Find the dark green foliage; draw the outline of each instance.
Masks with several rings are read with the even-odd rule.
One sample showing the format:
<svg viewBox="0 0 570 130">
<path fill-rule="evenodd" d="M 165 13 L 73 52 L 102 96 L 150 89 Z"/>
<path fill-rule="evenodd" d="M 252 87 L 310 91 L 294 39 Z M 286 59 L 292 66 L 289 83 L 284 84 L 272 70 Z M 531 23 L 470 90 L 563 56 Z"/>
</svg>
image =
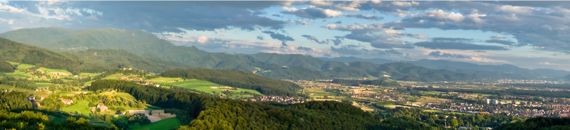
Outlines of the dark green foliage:
<svg viewBox="0 0 570 130">
<path fill-rule="evenodd" d="M 151 86 L 143 86 L 130 82 L 125 81 L 109 80 L 101 80 L 91 83 L 93 84 L 85 89 L 95 91 L 102 90 L 106 90 L 110 89 L 122 91 L 130 94 L 139 100 L 142 100 L 150 104 L 164 108 L 176 108 L 186 110 L 192 115 L 197 115 L 202 108 L 202 101 L 207 97 L 200 96 L 188 91 L 181 90 L 175 89 L 164 89 Z"/>
<path fill-rule="evenodd" d="M 225 100 L 221 100 L 214 103 L 208 104 L 205 110 L 201 112 L 199 116 L 190 124 L 189 129 L 322 129 L 333 130 L 337 129 L 341 130 L 348 129 L 354 130 L 365 129 L 373 125 L 375 121 L 370 114 L 364 112 L 357 108 L 353 107 L 349 104 L 334 102 L 313 102 L 302 104 L 287 106 L 277 106 L 265 104 L 260 104 Z"/>
<path fill-rule="evenodd" d="M 45 125 L 47 124 L 49 120 L 48 116 L 44 115 L 43 114 L 38 112 L 24 111 L 20 113 L 16 113 L 0 111 L 0 129 L 8 129 L 12 128 L 17 129 L 45 129 L 46 127 Z"/>
<path fill-rule="evenodd" d="M 90 120 L 83 117 L 78 117 L 69 115 L 65 115 L 61 116 L 60 113 L 45 111 L 32 111 L 26 110 L 15 112 L 10 111 L 0 110 L 0 129 L 11 129 L 32 130 L 55 129 L 70 129 L 93 130 L 100 130 L 115 129 L 111 126 L 102 126 L 91 124 Z M 59 122 L 53 121 L 53 118 L 57 118 L 65 118 L 64 122 Z"/>
<path fill-rule="evenodd" d="M 142 125 L 151 123 L 150 122 L 150 121 L 145 115 L 145 114 L 138 113 L 140 114 L 135 114 L 128 116 L 128 122 L 131 123 L 136 123 Z"/>
<path fill-rule="evenodd" d="M 9 72 L 7 73 L 12 72 L 14 72 L 15 69 L 14 66 L 13 66 L 7 62 L 5 61 L 0 60 L 0 72 Z"/>
<path fill-rule="evenodd" d="M 503 115 L 470 114 L 453 113 L 441 112 L 425 112 L 420 109 L 415 109 L 398 108 L 394 109 L 386 109 L 382 111 L 378 112 L 377 116 L 382 122 L 372 128 L 377 129 L 388 129 L 393 130 L 414 129 L 412 130 L 421 129 L 442 129 L 446 127 L 457 128 L 462 126 L 465 127 L 471 127 L 476 128 L 489 127 L 493 128 L 517 119 L 515 118 Z"/>
<path fill-rule="evenodd" d="M 254 74 L 237 71 L 229 70 L 221 70 L 199 69 L 188 69 L 186 70 L 170 70 L 163 73 L 162 72 L 162 76 L 173 77 L 180 77 L 188 79 L 196 79 L 205 80 L 219 84 L 237 87 L 242 88 L 253 89 L 258 91 L 264 94 L 273 95 L 296 95 L 296 91 L 301 87 L 295 84 L 290 82 L 271 79 L 262 77 Z"/>
<path fill-rule="evenodd" d="M 191 116 L 194 120 L 189 124 L 181 129 L 367 129 L 374 125 L 377 121 L 369 114 L 346 103 L 330 102 L 311 102 L 303 104 L 289 105 L 281 105 L 261 103 L 246 102 L 226 99 L 218 99 L 195 94 L 184 89 L 170 89 L 158 88 L 150 86 L 143 86 L 124 81 L 101 80 L 94 82 L 92 86 L 86 88 L 93 91 L 113 89 L 129 93 L 138 99 L 143 100 L 153 105 L 165 108 L 176 108 L 188 111 Z"/>
<path fill-rule="evenodd" d="M 570 118 L 553 118 L 541 117 L 537 117 L 535 118 L 527 119 L 526 121 L 507 124 L 501 126 L 496 129 L 500 130 L 566 130 L 570 129 Z"/>
<path fill-rule="evenodd" d="M 26 109 L 31 109 L 32 107 L 31 103 L 27 99 L 27 97 L 31 95 L 30 93 L 20 92 L 16 91 L 4 92 L 5 90 L 0 89 L 0 99 L 0 111 L 4 110 L 9 111 L 9 110 Z"/>
</svg>

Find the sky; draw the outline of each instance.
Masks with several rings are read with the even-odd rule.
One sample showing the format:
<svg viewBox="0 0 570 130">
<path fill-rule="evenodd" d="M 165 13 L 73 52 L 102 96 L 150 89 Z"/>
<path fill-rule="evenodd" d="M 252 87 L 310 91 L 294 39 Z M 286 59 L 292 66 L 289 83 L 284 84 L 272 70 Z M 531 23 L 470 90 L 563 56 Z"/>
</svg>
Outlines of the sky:
<svg viewBox="0 0 570 130">
<path fill-rule="evenodd" d="M 545 68 L 570 70 L 570 2 L 490 1 L 382 1 L 378 0 L 364 1 L 251 1 L 247 2 L 237 1 L 222 2 L 210 1 L 172 1 L 168 2 L 152 1 L 127 2 L 111 1 L 62 1 L 58 0 L 38 1 L 12 1 L 0 0 L 0 33 L 25 28 L 50 27 L 77 28 L 117 28 L 133 30 L 142 30 L 153 34 L 178 46 L 194 46 L 205 51 L 241 54 L 267 53 L 300 54 L 318 57 L 354 57 L 372 60 L 381 59 L 400 61 L 422 60 L 423 59 L 460 61 L 482 64 L 510 64 L 526 68 Z"/>
</svg>

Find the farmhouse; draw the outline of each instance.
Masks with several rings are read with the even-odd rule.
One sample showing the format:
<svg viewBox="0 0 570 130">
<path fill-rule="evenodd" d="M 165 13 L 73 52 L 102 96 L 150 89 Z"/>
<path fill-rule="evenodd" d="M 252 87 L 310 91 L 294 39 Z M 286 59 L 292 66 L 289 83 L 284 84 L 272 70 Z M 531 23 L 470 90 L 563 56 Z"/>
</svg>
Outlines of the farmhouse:
<svg viewBox="0 0 570 130">
<path fill-rule="evenodd" d="M 127 114 L 131 115 L 134 114 L 144 114 L 151 122 L 155 122 L 159 121 L 163 119 L 166 119 L 176 117 L 176 115 L 175 114 L 165 113 L 165 111 L 163 110 L 129 110 Z"/>
</svg>

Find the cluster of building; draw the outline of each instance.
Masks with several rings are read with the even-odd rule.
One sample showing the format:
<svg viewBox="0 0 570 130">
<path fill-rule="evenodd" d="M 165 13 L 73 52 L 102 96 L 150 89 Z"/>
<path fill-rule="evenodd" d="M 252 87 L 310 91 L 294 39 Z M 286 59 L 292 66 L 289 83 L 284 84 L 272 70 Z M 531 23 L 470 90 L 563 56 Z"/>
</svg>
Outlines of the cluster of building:
<svg viewBox="0 0 570 130">
<path fill-rule="evenodd" d="M 177 117 L 176 116 L 175 114 L 167 113 L 163 110 L 130 110 L 123 114 L 131 115 L 138 114 L 144 114 L 150 121 L 151 122 L 156 122 L 165 119 Z"/>
<path fill-rule="evenodd" d="M 274 102 L 284 104 L 294 104 L 303 103 L 307 100 L 306 99 L 301 97 L 285 96 L 256 96 L 256 97 L 249 99 L 247 99 L 247 100 L 255 102 Z"/>
<path fill-rule="evenodd" d="M 567 82 L 561 81 L 544 80 L 517 80 L 509 79 L 506 79 L 502 80 L 498 80 L 494 83 L 501 84 L 564 84 Z"/>
<path fill-rule="evenodd" d="M 506 100 L 492 99 L 484 99 L 483 101 L 474 103 L 467 103 L 449 102 L 441 103 L 437 104 L 429 103 L 423 106 L 425 108 L 437 110 L 470 113 L 479 113 L 502 114 L 511 116 L 532 117 L 570 117 L 570 104 L 545 103 L 541 102 Z"/>
</svg>

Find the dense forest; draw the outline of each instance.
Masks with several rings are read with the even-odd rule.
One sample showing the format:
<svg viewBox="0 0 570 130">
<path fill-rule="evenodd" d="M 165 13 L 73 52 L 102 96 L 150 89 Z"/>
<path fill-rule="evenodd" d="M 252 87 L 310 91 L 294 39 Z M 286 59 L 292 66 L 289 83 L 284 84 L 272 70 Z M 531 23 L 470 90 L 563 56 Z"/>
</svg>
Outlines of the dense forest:
<svg viewBox="0 0 570 130">
<path fill-rule="evenodd" d="M 375 121 L 372 115 L 350 105 L 346 103 L 332 102 L 311 102 L 303 104 L 291 105 L 284 105 L 261 103 L 246 102 L 234 100 L 214 98 L 196 94 L 182 89 L 166 89 L 147 86 L 143 86 L 128 82 L 122 81 L 103 80 L 94 82 L 92 86 L 85 89 L 96 91 L 111 89 L 127 92 L 139 99 L 156 106 L 176 108 L 186 110 L 194 120 L 189 124 L 182 126 L 182 129 L 366 129 L 374 125 Z"/>
<path fill-rule="evenodd" d="M 200 69 L 192 69 L 182 70 L 179 69 L 175 70 L 170 70 L 165 72 L 160 75 L 170 77 L 180 77 L 188 79 L 196 79 L 205 80 L 219 84 L 224 85 L 237 87 L 242 88 L 254 89 L 264 94 L 273 95 L 296 95 L 296 92 L 299 88 L 299 86 L 295 84 L 290 82 L 272 79 L 262 77 L 254 74 L 231 70 L 222 70 Z"/>
</svg>

